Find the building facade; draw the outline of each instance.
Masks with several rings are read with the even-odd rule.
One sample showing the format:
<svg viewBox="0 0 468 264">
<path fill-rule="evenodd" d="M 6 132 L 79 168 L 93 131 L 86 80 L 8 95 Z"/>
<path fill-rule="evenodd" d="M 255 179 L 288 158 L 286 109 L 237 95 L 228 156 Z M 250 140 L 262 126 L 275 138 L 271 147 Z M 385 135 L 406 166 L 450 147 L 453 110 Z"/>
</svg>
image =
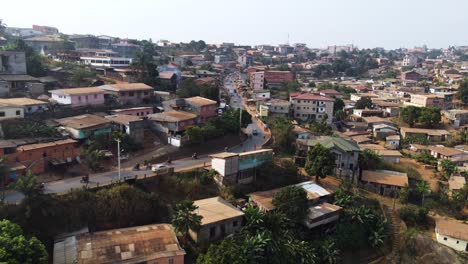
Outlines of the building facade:
<svg viewBox="0 0 468 264">
<path fill-rule="evenodd" d="M 311 94 L 301 94 L 299 95 L 290 97 L 291 109 L 291 113 L 293 118 L 303 121 L 310 121 L 321 120 L 325 117 L 327 117 L 326 123 L 331 125 L 333 116 L 334 99 L 329 97 L 320 96 Z"/>
</svg>

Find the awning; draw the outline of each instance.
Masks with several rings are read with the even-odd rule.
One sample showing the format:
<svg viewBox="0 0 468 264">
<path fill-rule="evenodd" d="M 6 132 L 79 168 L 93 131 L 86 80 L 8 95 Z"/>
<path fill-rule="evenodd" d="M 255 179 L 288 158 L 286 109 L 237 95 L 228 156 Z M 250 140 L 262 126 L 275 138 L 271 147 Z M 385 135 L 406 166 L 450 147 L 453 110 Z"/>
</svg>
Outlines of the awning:
<svg viewBox="0 0 468 264">
<path fill-rule="evenodd" d="M 67 163 L 67 161 L 63 159 L 53 158 L 51 159 L 49 159 L 49 161 L 52 165 L 56 166 L 58 165 L 62 165 Z"/>
</svg>

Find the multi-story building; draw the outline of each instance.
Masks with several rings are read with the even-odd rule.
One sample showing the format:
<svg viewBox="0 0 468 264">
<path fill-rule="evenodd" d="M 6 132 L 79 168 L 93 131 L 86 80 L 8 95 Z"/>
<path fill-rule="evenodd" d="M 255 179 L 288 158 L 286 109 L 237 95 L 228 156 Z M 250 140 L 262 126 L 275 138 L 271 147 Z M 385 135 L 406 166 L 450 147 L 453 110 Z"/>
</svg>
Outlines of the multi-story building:
<svg viewBox="0 0 468 264">
<path fill-rule="evenodd" d="M 294 75 L 295 74 L 290 71 L 265 71 L 264 77 L 265 83 L 268 87 L 284 85 L 282 84 L 293 81 L 295 77 Z"/>
<path fill-rule="evenodd" d="M 293 118 L 303 121 L 309 121 L 320 120 L 326 116 L 327 118 L 327 123 L 330 124 L 332 123 L 333 112 L 334 100 L 333 98 L 310 94 L 302 94 L 298 95 L 292 96 L 290 98 L 291 107 L 291 111 Z"/>
<path fill-rule="evenodd" d="M 264 77 L 265 73 L 264 71 L 260 71 L 258 72 L 254 72 L 250 73 L 250 86 L 252 90 L 263 90 L 264 88 Z"/>
<path fill-rule="evenodd" d="M 147 85 L 143 83 L 122 83 L 118 84 L 108 84 L 98 87 L 104 90 L 118 98 L 119 103 L 124 104 L 130 103 L 137 104 L 141 103 L 146 100 L 150 99 L 154 90 L 152 87 Z"/>
<path fill-rule="evenodd" d="M 443 110 L 452 108 L 453 104 L 452 103 L 453 98 L 453 94 L 445 94 L 447 95 L 439 94 L 411 94 L 411 97 L 410 102 L 404 102 L 404 105 L 420 107 L 435 107 Z"/>
<path fill-rule="evenodd" d="M 186 103 L 190 106 L 190 111 L 195 113 L 200 117 L 199 122 L 203 123 L 214 117 L 218 116 L 218 105 L 216 101 L 202 97 L 198 96 L 194 97 L 188 98 L 185 99 Z"/>
<path fill-rule="evenodd" d="M 417 63 L 417 58 L 415 56 L 411 55 L 405 55 L 405 57 L 404 57 L 402 62 L 402 66 L 407 67 L 412 67 L 416 65 Z"/>
<path fill-rule="evenodd" d="M 451 110 L 447 110 L 442 112 L 443 116 L 448 119 L 450 123 L 454 128 L 458 128 L 467 124 L 468 124 L 468 110 L 462 110 L 455 109 Z"/>
<path fill-rule="evenodd" d="M 56 102 L 61 105 L 68 105 L 72 107 L 76 107 L 94 105 L 103 105 L 105 101 L 104 94 L 105 94 L 105 90 L 95 87 L 85 87 L 83 88 L 74 88 L 64 89 L 50 90 L 51 98 Z"/>
<path fill-rule="evenodd" d="M 13 51 L 0 51 L 0 75 L 8 74 L 17 75 L 15 74 L 20 74 L 22 75 L 27 74 L 26 61 L 25 52 Z"/>
<path fill-rule="evenodd" d="M 291 106 L 290 102 L 286 100 L 276 99 L 271 99 L 273 100 L 265 101 L 259 101 L 258 104 L 258 111 L 260 115 L 264 117 L 269 116 L 273 116 L 277 115 L 288 116 L 290 111 Z"/>
</svg>

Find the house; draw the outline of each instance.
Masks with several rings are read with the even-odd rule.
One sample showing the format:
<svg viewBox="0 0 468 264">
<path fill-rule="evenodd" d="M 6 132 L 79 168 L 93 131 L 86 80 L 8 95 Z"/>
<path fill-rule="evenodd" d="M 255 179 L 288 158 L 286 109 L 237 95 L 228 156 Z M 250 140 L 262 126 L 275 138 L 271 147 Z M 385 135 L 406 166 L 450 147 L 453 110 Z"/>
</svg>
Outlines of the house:
<svg viewBox="0 0 468 264">
<path fill-rule="evenodd" d="M 354 178 L 358 171 L 358 162 L 359 154 L 361 150 L 358 145 L 354 141 L 338 137 L 321 136 L 319 137 L 315 137 L 311 139 L 306 140 L 296 139 L 297 150 L 298 148 L 295 158 L 295 162 L 304 166 L 307 155 L 307 151 L 311 148 L 317 144 L 319 144 L 331 150 L 336 156 L 336 165 L 334 174 L 339 177 L 346 176 L 344 177 Z"/>
<path fill-rule="evenodd" d="M 104 134 L 110 134 L 112 130 L 111 127 L 111 121 L 103 117 L 95 115 L 89 114 L 75 116 L 54 120 L 60 125 L 59 130 L 65 131 L 70 134 L 71 137 L 75 139 L 85 139 L 96 136 Z"/>
<path fill-rule="evenodd" d="M 270 99 L 271 93 L 270 95 L 270 90 L 253 90 L 252 93 L 252 98 L 255 99 Z"/>
<path fill-rule="evenodd" d="M 435 230 L 437 242 L 438 242 L 455 250 L 464 252 L 468 252 L 468 224 L 454 220 L 444 219 L 436 219 L 436 225 Z"/>
<path fill-rule="evenodd" d="M 168 86 L 171 90 L 175 90 L 178 86 L 179 82 L 179 78 L 177 74 L 175 72 L 171 71 L 166 71 L 162 72 L 159 72 L 158 78 Z"/>
<path fill-rule="evenodd" d="M 459 128 L 461 126 L 468 124 L 468 110 L 464 110 L 455 109 L 451 110 L 448 110 L 442 111 L 442 115 L 449 120 L 450 124 L 455 128 Z"/>
<path fill-rule="evenodd" d="M 417 57 L 416 57 L 413 55 L 408 55 L 408 54 L 403 58 L 402 65 L 404 67 L 412 67 L 416 66 L 417 62 Z"/>
<path fill-rule="evenodd" d="M 50 90 L 49 92 L 51 95 L 51 99 L 56 102 L 60 105 L 67 105 L 72 107 L 89 106 L 99 106 L 105 104 L 105 91 L 96 87 L 86 87 L 82 88 L 74 88 L 64 89 Z"/>
<path fill-rule="evenodd" d="M 404 81 L 416 81 L 416 82 L 420 80 L 421 79 L 421 75 L 415 71 L 404 71 L 406 72 L 402 72 L 400 78 Z"/>
<path fill-rule="evenodd" d="M 168 134 L 176 134 L 184 131 L 187 127 L 195 125 L 198 123 L 198 116 L 192 113 L 187 112 L 183 111 L 169 111 L 165 112 L 152 114 L 147 116 L 150 123 L 150 127 L 155 130 L 161 132 Z"/>
<path fill-rule="evenodd" d="M 53 259 L 53 264 L 73 264 L 77 263 L 84 264 L 110 263 L 131 264 L 147 263 L 170 264 L 183 264 L 186 252 L 180 245 L 173 227 L 169 224 L 151 224 L 153 225 L 139 226 L 108 230 L 98 232 L 71 234 L 56 238 L 54 242 Z"/>
<path fill-rule="evenodd" d="M 404 105 L 408 106 L 423 107 L 433 107 L 441 109 L 448 109 L 452 107 L 452 99 L 454 99 L 449 96 L 436 94 L 411 94 L 411 97 L 410 102 L 404 102 Z"/>
<path fill-rule="evenodd" d="M 24 41 L 27 45 L 31 47 L 37 52 L 45 55 L 52 54 L 60 50 L 63 45 L 60 45 L 66 42 L 62 39 L 58 37 L 54 36 L 49 36 L 43 35 L 45 36 L 36 36 L 24 39 Z"/>
<path fill-rule="evenodd" d="M 43 101 L 38 100 L 29 98 L 0 98 L 0 104 L 8 104 L 23 107 L 23 110 L 25 114 L 27 114 L 46 111 L 45 110 L 47 109 L 48 103 Z"/>
<path fill-rule="evenodd" d="M 425 138 L 430 142 L 436 142 L 434 143 L 442 142 L 446 142 L 451 140 L 451 134 L 447 130 L 433 129 L 427 129 L 413 128 L 403 127 L 399 129 L 402 137 L 402 139 L 406 139 L 408 137 L 421 137 Z"/>
<path fill-rule="evenodd" d="M 322 96 L 334 97 L 338 98 L 342 98 L 341 93 L 333 89 L 326 89 L 318 91 L 318 94 Z"/>
<path fill-rule="evenodd" d="M 379 98 L 379 96 L 375 94 L 369 93 L 354 93 L 350 95 L 350 100 L 356 102 L 363 98 L 371 98 L 369 99 L 375 98 Z"/>
<path fill-rule="evenodd" d="M 403 156 L 399 151 L 395 150 L 375 150 L 377 154 L 378 155 L 380 156 L 382 160 L 391 163 L 400 163 L 400 160 Z"/>
<path fill-rule="evenodd" d="M 391 135 L 386 137 L 386 144 L 385 146 L 390 149 L 397 150 L 395 149 L 399 149 L 400 145 L 400 135 Z"/>
<path fill-rule="evenodd" d="M 0 75 L 26 75 L 27 73 L 25 52 L 19 51 L 0 51 Z"/>
<path fill-rule="evenodd" d="M 205 243 L 221 239 L 228 235 L 233 234 L 241 228 L 243 219 L 244 213 L 220 197 L 220 196 L 194 201 L 194 205 L 198 207 L 195 211 L 196 214 L 202 216 L 200 230 L 196 232 L 192 230 L 188 231 L 190 236 L 196 243 Z"/>
<path fill-rule="evenodd" d="M 403 187 L 408 186 L 408 178 L 406 173 L 402 173 L 394 171 L 381 170 L 373 171 L 367 170 L 363 170 L 360 181 L 365 189 L 382 195 L 394 197 L 398 196 L 399 192 Z"/>
<path fill-rule="evenodd" d="M 39 83 L 39 79 L 29 75 L 19 74 L 5 74 L 0 76 L 0 93 L 5 96 L 6 95 L 18 96 L 20 93 L 23 97 L 26 94 L 31 93 L 33 89 L 31 87 L 34 83 Z"/>
<path fill-rule="evenodd" d="M 189 98 L 185 98 L 185 102 L 191 107 L 190 111 L 193 112 L 199 116 L 199 122 L 204 123 L 210 119 L 214 118 L 214 117 L 218 116 L 218 105 L 216 101 L 206 98 L 198 96 L 197 96 Z"/>
<path fill-rule="evenodd" d="M 65 140 L 60 140 L 48 142 L 22 145 L 17 147 L 14 152 L 7 155 L 7 159 L 10 164 L 21 165 L 25 166 L 26 169 L 31 170 L 34 174 L 45 173 L 47 166 L 57 166 L 64 165 L 71 162 L 81 154 L 81 150 L 77 145 L 77 141 L 72 139 L 63 139 Z"/>
<path fill-rule="evenodd" d="M 151 114 L 153 114 L 153 107 L 133 107 L 135 108 L 116 109 L 111 110 L 111 114 L 116 115 L 126 115 L 137 116 L 142 118 L 146 117 Z"/>
<path fill-rule="evenodd" d="M 384 111 L 383 112 L 383 117 L 393 117 L 398 116 L 400 112 L 400 108 L 398 103 L 392 102 L 383 101 L 377 100 L 378 101 L 373 101 L 374 110 L 375 109 Z"/>
<path fill-rule="evenodd" d="M 327 117 L 326 123 L 331 125 L 333 115 L 334 99 L 329 97 L 321 96 L 306 93 L 297 95 L 295 94 L 290 96 L 291 108 L 291 113 L 294 118 L 303 121 L 310 121 L 321 120 L 325 117 Z"/>
<path fill-rule="evenodd" d="M 303 224 L 310 229 L 318 226 L 327 224 L 338 220 L 342 209 L 341 207 L 327 203 L 326 200 L 331 197 L 331 192 L 319 185 L 311 181 L 307 181 L 294 185 L 295 186 L 303 188 L 307 194 L 307 197 L 309 201 L 309 208 L 307 216 Z M 270 190 L 251 193 L 247 195 L 250 201 L 262 211 L 265 212 L 276 209 L 272 202 L 275 194 L 281 191 L 281 188 Z"/>
<path fill-rule="evenodd" d="M 260 114 L 260 116 L 275 116 L 277 115 L 288 116 L 290 111 L 291 104 L 290 102 L 286 100 L 276 99 L 271 99 L 273 100 L 265 101 L 261 101 L 257 102 L 257 110 Z"/>
<path fill-rule="evenodd" d="M 289 71 L 278 71 L 268 70 L 264 72 L 264 81 L 266 86 L 270 88 L 273 87 L 277 87 L 289 82 L 293 81 L 295 77 L 293 72 Z"/>
<path fill-rule="evenodd" d="M 106 96 L 115 96 L 120 104 L 127 104 L 129 103 L 134 104 L 139 104 L 149 100 L 152 96 L 154 89 L 150 86 L 143 83 L 121 83 L 117 84 L 108 84 L 99 86 L 99 88 L 110 93 Z"/>
<path fill-rule="evenodd" d="M 24 111 L 23 107 L 15 105 L 0 103 L 0 121 L 8 119 L 23 118 L 24 118 Z"/>
<path fill-rule="evenodd" d="M 388 136 L 397 135 L 399 133 L 397 128 L 391 125 L 385 124 L 387 123 L 381 123 L 383 124 L 378 124 L 372 125 L 373 137 L 378 140 L 382 140 L 388 137 Z"/>
<path fill-rule="evenodd" d="M 449 159 L 454 160 L 462 158 L 468 158 L 468 152 L 467 152 L 457 149 L 449 147 L 446 147 L 442 145 L 437 145 L 435 146 L 429 147 L 430 153 L 432 156 L 438 159 Z"/>
<path fill-rule="evenodd" d="M 137 142 L 143 142 L 144 138 L 145 120 L 144 120 L 137 116 L 127 115 L 123 115 L 117 114 L 119 115 L 111 115 L 104 117 L 112 122 L 113 131 L 118 131 L 127 134 Z"/>
<path fill-rule="evenodd" d="M 221 185 L 226 185 L 247 184 L 252 183 L 255 179 L 256 168 L 266 162 L 272 160 L 273 154 L 273 149 L 261 149 L 245 152 L 237 153 L 227 152 L 223 152 L 210 155 L 212 167 L 218 174 L 215 180 Z"/>
</svg>

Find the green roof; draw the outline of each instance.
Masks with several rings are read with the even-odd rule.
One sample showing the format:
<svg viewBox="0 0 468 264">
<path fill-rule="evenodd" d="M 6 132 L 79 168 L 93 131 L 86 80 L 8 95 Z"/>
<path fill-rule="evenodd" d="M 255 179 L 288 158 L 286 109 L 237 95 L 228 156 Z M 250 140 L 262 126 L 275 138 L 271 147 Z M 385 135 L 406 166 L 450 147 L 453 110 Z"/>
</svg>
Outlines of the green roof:
<svg viewBox="0 0 468 264">
<path fill-rule="evenodd" d="M 335 147 L 342 150 L 347 152 L 356 151 L 360 151 L 360 149 L 356 142 L 339 137 L 334 137 L 324 136 L 315 139 L 311 139 L 307 141 L 307 145 L 309 146 L 313 146 L 317 144 L 317 143 L 327 148 L 331 148 Z"/>
</svg>

